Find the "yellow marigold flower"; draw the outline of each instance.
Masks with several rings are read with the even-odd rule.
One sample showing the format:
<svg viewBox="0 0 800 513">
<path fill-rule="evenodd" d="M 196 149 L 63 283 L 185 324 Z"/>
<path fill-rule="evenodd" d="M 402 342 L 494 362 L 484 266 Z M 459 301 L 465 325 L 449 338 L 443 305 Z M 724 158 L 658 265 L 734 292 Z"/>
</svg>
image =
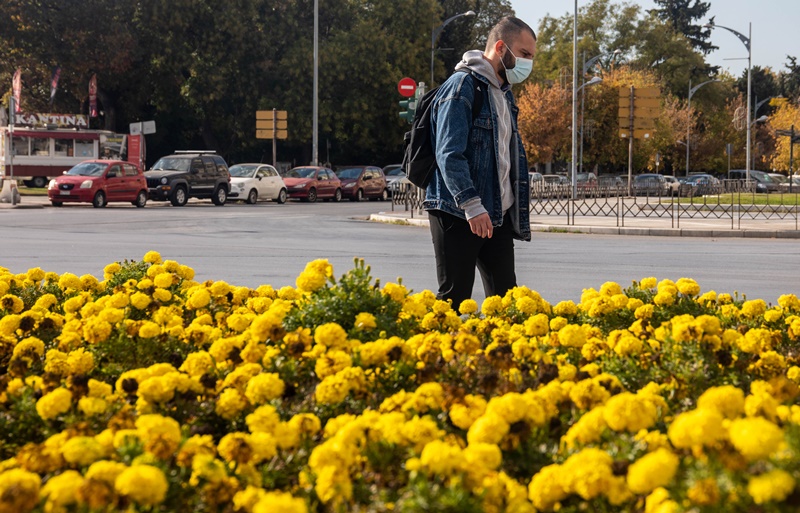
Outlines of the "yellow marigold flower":
<svg viewBox="0 0 800 513">
<path fill-rule="evenodd" d="M 735 419 L 729 425 L 729 434 L 731 443 L 746 459 L 753 460 L 767 458 L 776 451 L 784 440 L 783 430 L 773 423 L 761 417 Z"/>
<path fill-rule="evenodd" d="M 390 282 L 383 286 L 382 293 L 388 296 L 396 302 L 402 302 L 406 297 L 408 293 L 407 289 L 402 285 Z"/>
<path fill-rule="evenodd" d="M 586 333 L 583 327 L 573 324 L 569 324 L 558 330 L 558 337 L 559 343 L 563 346 L 580 348 L 586 343 L 587 339 Z"/>
<path fill-rule="evenodd" d="M 331 376 L 344 369 L 352 365 L 352 359 L 349 354 L 339 350 L 331 350 L 326 353 L 317 359 L 315 366 L 315 374 L 321 379 Z"/>
<path fill-rule="evenodd" d="M 528 496 L 530 500 L 537 509 L 543 511 L 548 511 L 552 509 L 555 504 L 565 499 L 568 495 L 561 484 L 560 476 L 562 471 L 560 465 L 553 464 L 542 468 L 537 474 L 533 476 L 528 488 Z"/>
<path fill-rule="evenodd" d="M 576 315 L 578 312 L 578 308 L 576 304 L 570 300 L 562 301 L 556 304 L 553 308 L 553 314 L 557 316 L 568 317 Z"/>
<path fill-rule="evenodd" d="M 722 415 L 716 409 L 698 408 L 698 409 L 682 413 L 675 418 L 668 429 L 669 439 L 676 448 L 689 448 L 701 446 L 709 446 L 725 438 Z"/>
<path fill-rule="evenodd" d="M 144 444 L 146 450 L 152 453 L 157 457 L 162 459 L 167 458 L 175 452 L 180 444 L 182 436 L 179 423 L 170 417 L 166 417 L 156 414 L 149 414 L 145 415 L 141 415 L 136 421 L 137 434 Z"/>
<path fill-rule="evenodd" d="M 758 299 L 754 300 L 750 300 L 746 301 L 742 304 L 741 310 L 741 314 L 750 319 L 754 319 L 759 316 L 763 315 L 766 311 L 767 307 L 766 302 L 762 299 Z"/>
<path fill-rule="evenodd" d="M 19 314 L 24 308 L 24 302 L 20 298 L 15 295 L 11 294 L 6 294 L 0 298 L 0 309 L 1 309 L 14 314 Z"/>
<path fill-rule="evenodd" d="M 81 466 L 87 466 L 105 457 L 106 453 L 105 449 L 94 437 L 82 436 L 70 438 L 61 448 L 62 455 L 67 462 Z"/>
<path fill-rule="evenodd" d="M 227 420 L 231 420 L 237 416 L 247 405 L 247 402 L 244 396 L 236 389 L 228 388 L 223 391 L 218 398 L 215 408 L 216 413 Z"/>
<path fill-rule="evenodd" d="M 45 271 L 38 267 L 28 269 L 26 273 L 29 279 L 35 282 L 39 282 L 45 279 L 46 275 Z"/>
<path fill-rule="evenodd" d="M 360 329 L 368 331 L 376 328 L 377 326 L 376 319 L 374 315 L 366 312 L 362 312 L 356 316 L 354 326 Z"/>
<path fill-rule="evenodd" d="M 79 410 L 86 416 L 93 416 L 102 414 L 107 410 L 108 404 L 104 399 L 95 397 L 87 397 L 79 398 L 78 405 Z"/>
<path fill-rule="evenodd" d="M 421 464 L 432 474 L 444 477 L 450 476 L 455 473 L 460 472 L 464 464 L 464 458 L 460 448 L 440 440 L 434 440 L 426 444 L 421 454 L 420 459 Z"/>
<path fill-rule="evenodd" d="M 156 300 L 163 303 L 172 300 L 172 292 L 162 288 L 158 288 L 153 292 L 152 297 Z"/>
<path fill-rule="evenodd" d="M 675 284 L 679 293 L 683 295 L 692 297 L 698 295 L 699 295 L 701 289 L 699 285 L 695 280 L 688 278 L 680 278 Z"/>
<path fill-rule="evenodd" d="M 526 319 L 523 324 L 525 335 L 531 337 L 542 336 L 548 333 L 550 326 L 549 318 L 546 314 L 540 313 Z M 563 317 L 558 317 L 563 320 L 566 321 Z"/>
<path fill-rule="evenodd" d="M 250 379 L 247 383 L 245 395 L 252 405 L 260 405 L 277 398 L 281 397 L 284 393 L 285 385 L 282 379 L 275 373 L 261 373 Z"/>
<path fill-rule="evenodd" d="M 29 337 L 20 341 L 14 348 L 12 353 L 14 357 L 41 357 L 44 352 L 44 343 L 41 339 L 34 337 Z M 48 361 L 51 357 L 51 351 L 55 350 L 49 350 L 47 355 Z M 57 359 L 57 356 L 54 352 L 53 357 Z M 64 353 L 56 352 L 62 354 Z"/>
<path fill-rule="evenodd" d="M 654 403 L 643 396 L 625 392 L 612 397 L 605 403 L 603 411 L 604 418 L 609 427 L 616 431 L 626 431 L 630 433 L 635 433 L 643 429 L 648 429 L 654 425 L 658 419 L 658 411 Z"/>
<path fill-rule="evenodd" d="M 697 405 L 698 408 L 713 408 L 726 418 L 731 419 L 738 418 L 744 410 L 745 398 L 742 390 L 731 385 L 722 385 L 724 386 L 713 387 L 708 389 L 698 398 Z"/>
<path fill-rule="evenodd" d="M 786 373 L 786 377 L 790 380 L 796 384 L 800 384 L 800 367 L 796 366 L 791 366 Z"/>
<path fill-rule="evenodd" d="M 211 299 L 211 295 L 209 291 L 205 288 L 198 288 L 193 291 L 189 297 L 186 302 L 186 307 L 190 309 L 195 309 L 205 308 L 210 303 Z"/>
<path fill-rule="evenodd" d="M 473 468 L 480 467 L 490 470 L 495 470 L 499 468 L 502 462 L 502 452 L 498 446 L 494 444 L 478 443 L 466 446 L 461 453 L 468 466 Z"/>
<path fill-rule="evenodd" d="M 758 476 L 752 477 L 748 483 L 747 490 L 750 495 L 756 504 L 764 504 L 770 502 L 782 502 L 794 491 L 796 484 L 795 479 L 786 471 L 780 469 L 776 469 Z"/>
<path fill-rule="evenodd" d="M 80 278 L 74 274 L 70 273 L 65 273 L 61 275 L 58 281 L 58 285 L 60 289 L 65 290 L 73 289 L 77 290 L 81 288 Z"/>
<path fill-rule="evenodd" d="M 612 296 L 623 293 L 621 286 L 615 282 L 609 282 L 606 282 L 600 287 L 599 294 L 605 296 Z"/>
<path fill-rule="evenodd" d="M 85 474 L 85 478 L 98 480 L 113 486 L 118 476 L 128 467 L 123 463 L 105 460 L 101 460 L 91 464 Z"/>
<path fill-rule="evenodd" d="M 22 513 L 32 511 L 39 501 L 39 493 L 41 482 L 41 478 L 37 474 L 21 469 L 13 468 L 0 473 L 0 510 L 4 512 L 13 513 L 17 512 Z"/>
<path fill-rule="evenodd" d="M 126 469 L 118 475 L 115 481 L 115 490 L 120 494 L 129 498 L 134 502 L 143 506 L 153 506 L 162 502 L 166 496 L 169 485 L 167 479 L 162 471 L 155 467 L 148 465 L 136 465 Z"/>
<path fill-rule="evenodd" d="M 314 334 L 314 339 L 317 343 L 325 346 L 329 348 L 341 348 L 347 345 L 347 334 L 343 328 L 337 323 L 327 323 L 316 327 Z"/>
<path fill-rule="evenodd" d="M 798 312 L 800 312 L 800 299 L 794 294 L 788 294 L 779 296 L 778 301 L 779 306 L 783 309 Z"/>
<path fill-rule="evenodd" d="M 138 331 L 138 336 L 144 338 L 152 338 L 157 336 L 161 334 L 161 326 L 151 321 L 142 321 Z"/>
<path fill-rule="evenodd" d="M 647 454 L 632 464 L 628 467 L 627 480 L 627 484 L 632 492 L 638 494 L 643 494 L 648 493 L 656 488 L 668 485 L 672 480 L 676 472 L 680 462 L 679 457 L 667 449 L 661 448 Z"/>
<path fill-rule="evenodd" d="M 475 421 L 469 428 L 467 435 L 468 444 L 486 443 L 493 444 L 499 444 L 510 429 L 510 425 L 499 414 L 487 412 Z"/>
<path fill-rule="evenodd" d="M 653 277 L 647 277 L 640 280 L 639 285 L 639 289 L 652 289 L 656 288 L 657 284 L 657 278 Z"/>
<path fill-rule="evenodd" d="M 50 478 L 41 490 L 41 496 L 46 499 L 45 511 L 65 511 L 65 507 L 76 503 L 77 500 L 76 493 L 84 481 L 84 477 L 78 472 L 74 470 L 66 470 L 60 474 Z"/>
<path fill-rule="evenodd" d="M 502 299 L 498 296 L 490 296 L 483 301 L 481 308 L 481 312 L 486 316 L 492 316 L 500 312 L 502 308 Z"/>
<path fill-rule="evenodd" d="M 604 406 L 598 406 L 581 416 L 569 429 L 566 434 L 562 437 L 561 441 L 568 449 L 572 449 L 579 445 L 585 445 L 593 443 L 599 440 L 604 430 L 608 427 L 604 417 Z"/>
<path fill-rule="evenodd" d="M 459 307 L 459 313 L 465 315 L 472 315 L 478 311 L 478 305 L 476 301 L 472 299 L 468 299 L 463 301 Z"/>
<path fill-rule="evenodd" d="M 779 321 L 783 316 L 783 312 L 779 309 L 774 308 L 769 310 L 764 313 L 764 321 L 773 323 Z"/>
<path fill-rule="evenodd" d="M 251 414 L 247 415 L 246 420 L 247 425 L 251 433 L 262 432 L 269 433 L 273 433 L 280 422 L 280 418 L 275 408 L 270 405 L 264 405 L 257 408 Z"/>
<path fill-rule="evenodd" d="M 331 465 L 322 468 L 318 474 L 316 483 L 314 488 L 321 502 L 325 504 L 329 503 L 338 504 L 348 500 L 353 496 L 352 483 L 350 479 L 349 474 L 336 467 Z"/>
<path fill-rule="evenodd" d="M 148 307 L 152 301 L 151 297 L 141 292 L 135 292 L 130 298 L 131 303 L 136 309 L 142 310 Z"/>
<path fill-rule="evenodd" d="M 650 304 L 646 304 L 639 307 L 635 310 L 634 314 L 637 319 L 648 319 L 652 318 L 654 311 L 654 305 Z"/>
<path fill-rule="evenodd" d="M 178 282 L 178 278 L 173 274 L 168 272 L 163 273 L 159 274 L 153 278 L 153 282 L 156 287 L 167 289 Z"/>
<path fill-rule="evenodd" d="M 8 314 L 0 318 L 0 337 L 7 337 L 13 335 L 19 327 L 21 320 L 21 316 L 13 314 Z"/>
<path fill-rule="evenodd" d="M 68 390 L 64 388 L 58 388 L 41 397 L 36 404 L 36 410 L 40 417 L 45 420 L 50 420 L 68 411 L 72 405 L 72 393 Z"/>
<path fill-rule="evenodd" d="M 483 415 L 486 409 L 487 402 L 484 398 L 478 395 L 467 394 L 464 398 L 464 404 L 454 404 L 450 409 L 449 416 L 454 425 L 466 431 L 479 418 Z"/>
<path fill-rule="evenodd" d="M 83 348 L 79 348 L 69 353 L 67 357 L 67 363 L 69 367 L 69 373 L 74 375 L 78 374 L 85 375 L 91 372 L 94 367 L 94 358 L 92 353 L 87 351 Z"/>
<path fill-rule="evenodd" d="M 290 513 L 308 513 L 307 505 L 303 499 L 294 497 L 289 493 L 275 491 L 273 492 L 265 492 L 263 495 L 253 507 L 252 513 L 271 513 L 275 512 Z"/>
<path fill-rule="evenodd" d="M 162 264 L 162 257 L 158 252 L 154 251 L 148 251 L 144 256 L 142 260 L 147 263 L 154 264 Z"/>
<path fill-rule="evenodd" d="M 594 448 L 587 448 L 568 458 L 562 466 L 559 476 L 563 489 L 569 493 L 575 493 L 586 500 L 598 497 L 606 491 L 610 485 L 613 474 L 611 467 L 612 459 L 610 455 L 602 450 Z"/>
<path fill-rule="evenodd" d="M 569 392 L 569 398 L 579 409 L 589 410 L 598 405 L 603 404 L 611 397 L 610 392 L 594 379 L 584 379 L 573 386 Z"/>
<path fill-rule="evenodd" d="M 755 328 L 747 331 L 744 336 L 737 339 L 736 342 L 740 350 L 744 351 L 744 352 L 757 354 L 763 352 L 771 350 L 773 344 L 771 330 L 759 328 Z"/>
<path fill-rule="evenodd" d="M 658 306 L 669 306 L 675 303 L 675 296 L 671 293 L 667 291 L 662 292 L 658 292 L 653 299 L 653 303 Z"/>
<path fill-rule="evenodd" d="M 645 500 L 645 513 L 677 513 L 680 509 L 678 503 L 669 499 L 669 492 L 663 488 L 656 488 Z"/>
</svg>

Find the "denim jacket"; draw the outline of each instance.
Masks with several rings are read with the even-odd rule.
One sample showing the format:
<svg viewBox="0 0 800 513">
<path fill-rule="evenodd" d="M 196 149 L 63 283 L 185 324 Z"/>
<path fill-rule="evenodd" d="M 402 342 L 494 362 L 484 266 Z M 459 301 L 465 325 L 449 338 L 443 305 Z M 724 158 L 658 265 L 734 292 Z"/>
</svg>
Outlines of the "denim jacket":
<svg viewBox="0 0 800 513">
<path fill-rule="evenodd" d="M 490 99 L 488 80 L 479 74 L 459 72 L 452 74 L 438 90 L 431 115 L 432 134 L 438 168 L 426 190 L 426 198 L 423 205 L 426 210 L 440 210 L 466 220 L 463 206 L 465 202 L 478 197 L 489 215 L 493 226 L 501 226 L 503 219 L 497 164 L 498 133 L 497 128 L 497 113 Z M 529 186 L 526 155 L 517 128 L 518 108 L 509 87 L 503 90 L 511 112 L 512 126 L 510 156 L 511 166 L 510 175 L 515 202 L 509 210 L 515 237 L 527 241 L 531 240 L 529 213 Z M 472 105 L 474 98 L 473 80 L 481 81 L 480 92 L 484 95 L 481 111 L 472 122 Z"/>
</svg>

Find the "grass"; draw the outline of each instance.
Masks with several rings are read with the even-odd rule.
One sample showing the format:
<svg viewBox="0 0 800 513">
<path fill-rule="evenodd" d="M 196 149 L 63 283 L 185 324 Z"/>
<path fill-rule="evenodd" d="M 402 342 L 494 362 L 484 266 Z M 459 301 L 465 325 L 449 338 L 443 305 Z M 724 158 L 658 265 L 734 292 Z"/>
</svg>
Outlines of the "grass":
<svg viewBox="0 0 800 513">
<path fill-rule="evenodd" d="M 712 204 L 735 205 L 774 205 L 795 206 L 800 205 L 800 193 L 770 194 L 734 193 L 732 194 L 722 194 L 718 196 L 710 196 L 690 198 L 681 198 L 677 200 L 682 204 L 700 204 L 707 203 Z"/>
<path fill-rule="evenodd" d="M 20 186 L 18 189 L 21 196 L 47 196 L 47 188 L 31 188 Z"/>
</svg>

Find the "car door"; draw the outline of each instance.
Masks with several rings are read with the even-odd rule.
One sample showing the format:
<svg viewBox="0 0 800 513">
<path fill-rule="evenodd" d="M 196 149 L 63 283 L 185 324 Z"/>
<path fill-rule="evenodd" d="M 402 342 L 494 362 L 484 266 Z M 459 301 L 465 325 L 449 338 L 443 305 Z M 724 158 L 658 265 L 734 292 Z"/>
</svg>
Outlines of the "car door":
<svg viewBox="0 0 800 513">
<path fill-rule="evenodd" d="M 282 179 L 279 176 L 277 170 L 271 166 L 266 165 L 261 167 L 260 171 L 263 175 L 262 181 L 265 188 L 265 197 L 272 199 L 276 199 L 283 185 Z"/>
<path fill-rule="evenodd" d="M 125 185 L 124 183 L 125 179 L 121 165 L 117 164 L 112 164 L 107 170 L 105 177 L 105 183 L 106 197 L 107 201 L 118 201 L 124 197 L 124 192 Z"/>
<path fill-rule="evenodd" d="M 124 201 L 131 201 L 135 200 L 139 190 L 146 187 L 142 187 L 140 182 L 138 170 L 133 164 L 122 164 L 124 177 L 124 189 L 122 192 L 123 196 L 121 199 Z"/>
<path fill-rule="evenodd" d="M 216 177 L 217 173 L 216 168 L 216 164 L 212 158 L 208 157 L 202 157 L 204 171 L 202 174 L 202 179 L 204 194 L 210 197 L 213 193 L 216 186 Z"/>
<path fill-rule="evenodd" d="M 328 169 L 320 169 L 317 173 L 318 180 L 317 184 L 318 190 L 318 197 L 331 197 L 334 193 L 332 182 L 332 171 L 329 175 Z"/>
</svg>

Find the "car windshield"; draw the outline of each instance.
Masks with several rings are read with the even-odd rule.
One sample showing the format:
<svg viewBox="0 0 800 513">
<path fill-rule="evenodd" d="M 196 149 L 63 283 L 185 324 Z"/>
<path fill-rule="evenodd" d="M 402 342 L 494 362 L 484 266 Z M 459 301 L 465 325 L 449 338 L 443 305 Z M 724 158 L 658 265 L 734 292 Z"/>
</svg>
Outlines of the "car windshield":
<svg viewBox="0 0 800 513">
<path fill-rule="evenodd" d="M 190 168 L 191 158 L 181 157 L 165 157 L 158 160 L 151 170 L 165 170 L 188 171 Z"/>
<path fill-rule="evenodd" d="M 594 176 L 590 173 L 578 173 L 576 177 L 577 182 L 584 181 L 589 181 L 590 179 L 594 179 Z"/>
<path fill-rule="evenodd" d="M 229 168 L 230 175 L 233 177 L 243 177 L 247 178 L 252 177 L 254 172 L 258 166 L 256 165 L 234 165 Z"/>
<path fill-rule="evenodd" d="M 344 168 L 336 172 L 337 176 L 341 179 L 357 179 L 361 174 L 363 168 Z"/>
<path fill-rule="evenodd" d="M 82 176 L 101 176 L 107 165 L 103 163 L 90 162 L 86 162 L 77 165 L 72 168 L 66 173 L 67 175 Z"/>
<path fill-rule="evenodd" d="M 387 171 L 385 173 L 386 176 L 404 176 L 404 172 L 403 172 L 402 168 L 394 168 Z"/>
<path fill-rule="evenodd" d="M 316 168 L 309 167 L 307 168 L 295 168 L 290 170 L 286 172 L 285 176 L 292 178 L 313 178 L 316 172 Z"/>
</svg>

